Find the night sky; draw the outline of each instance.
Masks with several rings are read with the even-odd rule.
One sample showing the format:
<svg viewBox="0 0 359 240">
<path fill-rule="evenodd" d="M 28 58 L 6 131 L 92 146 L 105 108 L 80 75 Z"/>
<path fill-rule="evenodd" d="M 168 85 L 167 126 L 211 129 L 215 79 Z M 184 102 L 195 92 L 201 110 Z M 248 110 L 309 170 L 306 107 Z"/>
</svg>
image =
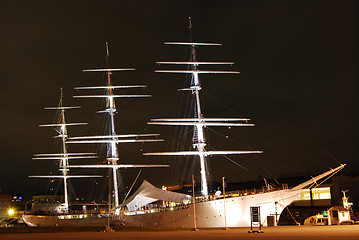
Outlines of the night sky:
<svg viewBox="0 0 359 240">
<path fill-rule="evenodd" d="M 117 93 L 152 94 L 150 99 L 127 99 L 118 101 L 117 133 L 160 133 L 165 142 L 141 144 L 120 144 L 121 161 L 130 163 L 172 164 L 170 169 L 144 169 L 138 182 L 146 179 L 157 186 L 177 184 L 180 178 L 189 179 L 193 171 L 198 176 L 198 162 L 191 159 L 163 157 L 143 157 L 140 152 L 187 150 L 191 148 L 191 132 L 181 132 L 178 128 L 145 125 L 150 119 L 183 116 L 190 96 L 189 92 L 177 92 L 178 88 L 188 87 L 188 76 L 177 74 L 154 73 L 155 69 L 171 69 L 166 65 L 157 66 L 155 61 L 189 61 L 189 51 L 185 47 L 163 45 L 165 41 L 189 41 L 188 17 L 192 18 L 194 38 L 197 42 L 219 42 L 224 46 L 198 48 L 198 60 L 203 61 L 235 61 L 234 65 L 206 69 L 241 71 L 239 75 L 201 75 L 203 112 L 205 117 L 248 117 L 257 126 L 245 128 L 211 128 L 206 132 L 210 150 L 264 150 L 263 155 L 230 156 L 231 160 L 218 156 L 209 159 L 212 180 L 220 180 L 223 175 L 231 182 L 253 180 L 263 177 L 270 178 L 317 174 L 347 162 L 344 173 L 359 171 L 358 146 L 358 63 L 357 52 L 358 34 L 357 17 L 358 1 L 255 1 L 251 0 L 221 1 L 6 1 L 2 2 L 0 11 L 1 87 L 1 146 L 0 188 L 3 192 L 30 195 L 42 192 L 49 186 L 46 180 L 29 179 L 27 175 L 57 173 L 55 164 L 48 161 L 39 162 L 31 159 L 33 154 L 56 151 L 51 129 L 39 128 L 38 124 L 51 123 L 54 119 L 54 112 L 42 108 L 58 104 L 61 86 L 63 88 L 65 105 L 82 105 L 81 109 L 67 112 L 68 122 L 88 122 L 89 126 L 69 128 L 69 135 L 78 136 L 99 133 L 106 127 L 101 123 L 102 117 L 94 112 L 104 109 L 99 100 L 72 99 L 72 95 L 83 94 L 73 87 L 101 85 L 105 78 L 101 73 L 83 73 L 82 69 L 105 67 L 105 42 L 109 41 L 112 67 L 134 67 L 137 71 L 113 74 L 114 84 L 147 84 L 147 89 L 126 91 Z M 139 171 L 133 169 L 122 173 L 125 187 L 130 185 Z M 69 151 L 98 151 L 98 146 L 70 146 Z M 182 142 L 179 148 L 175 147 L 178 141 Z"/>
</svg>

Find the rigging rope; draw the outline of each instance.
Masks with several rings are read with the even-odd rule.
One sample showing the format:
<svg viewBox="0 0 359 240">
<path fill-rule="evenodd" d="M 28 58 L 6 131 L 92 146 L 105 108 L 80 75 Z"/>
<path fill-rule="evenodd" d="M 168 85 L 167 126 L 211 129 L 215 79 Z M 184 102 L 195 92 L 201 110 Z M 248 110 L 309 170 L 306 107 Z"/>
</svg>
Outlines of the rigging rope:
<svg viewBox="0 0 359 240">
<path fill-rule="evenodd" d="M 123 205 L 123 204 L 126 200 L 133 187 L 142 171 L 143 170 L 140 170 L 135 179 L 129 190 L 125 196 L 125 197 L 121 205 Z"/>
<path fill-rule="evenodd" d="M 230 158 L 225 155 L 220 155 L 222 156 L 231 162 L 243 169 L 250 173 L 255 173 L 253 172 L 241 165 L 236 162 Z M 210 150 L 212 150 L 216 151 L 216 149 L 215 149 L 211 147 L 210 146 Z"/>
<path fill-rule="evenodd" d="M 212 100 L 217 103 L 221 105 L 222 106 L 236 115 L 237 116 L 242 117 L 244 117 L 232 109 L 230 108 L 226 105 L 221 102 L 209 94 L 209 93 L 202 89 L 201 91 Z"/>
<path fill-rule="evenodd" d="M 300 225 L 301 224 L 297 221 L 296 220 L 292 214 L 289 209 L 289 206 L 285 203 L 285 199 L 283 197 L 281 192 L 280 191 L 280 195 L 284 204 L 286 205 L 283 205 L 287 207 L 285 207 L 292 218 L 299 227 Z"/>
<path fill-rule="evenodd" d="M 242 165 L 239 164 L 227 156 L 226 155 L 222 155 L 222 156 L 236 165 L 240 167 L 250 173 L 255 174 L 253 175 L 258 175 L 258 173 L 256 173 L 246 168 Z M 270 176 L 274 176 L 272 174 L 263 164 L 258 158 L 254 156 L 259 162 L 261 164 L 262 168 L 266 170 L 269 174 Z M 226 135 L 224 135 L 212 129 L 207 127 L 207 129 L 223 137 L 226 137 Z M 242 144 L 241 142 L 231 139 L 230 140 L 235 143 Z M 209 149 L 215 150 L 217 150 L 212 147 Z M 248 147 L 247 145 L 246 147 Z"/>
</svg>

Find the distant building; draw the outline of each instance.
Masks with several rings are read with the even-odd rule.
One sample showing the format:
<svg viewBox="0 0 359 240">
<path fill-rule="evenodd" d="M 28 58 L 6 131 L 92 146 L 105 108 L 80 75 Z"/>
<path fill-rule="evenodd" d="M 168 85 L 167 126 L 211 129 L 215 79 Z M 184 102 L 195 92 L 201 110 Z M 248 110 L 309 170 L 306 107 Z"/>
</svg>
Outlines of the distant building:
<svg viewBox="0 0 359 240">
<path fill-rule="evenodd" d="M 330 184 L 324 184 L 320 186 L 315 188 L 307 189 L 303 189 L 300 195 L 300 199 L 292 203 L 291 206 L 313 206 L 324 207 L 328 207 L 332 206 L 332 196 L 331 191 L 332 185 Z"/>
<path fill-rule="evenodd" d="M 328 211 L 328 224 L 331 225 L 339 225 L 345 223 L 351 223 L 351 219 L 349 210 L 341 206 L 337 206 L 330 208 Z"/>
</svg>

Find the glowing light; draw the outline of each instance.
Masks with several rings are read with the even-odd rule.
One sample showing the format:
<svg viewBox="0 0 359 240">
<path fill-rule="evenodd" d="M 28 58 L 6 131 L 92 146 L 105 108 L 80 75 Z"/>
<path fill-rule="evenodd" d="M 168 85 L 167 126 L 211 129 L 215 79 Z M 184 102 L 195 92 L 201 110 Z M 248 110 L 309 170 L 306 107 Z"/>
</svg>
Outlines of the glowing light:
<svg viewBox="0 0 359 240">
<path fill-rule="evenodd" d="M 15 210 L 13 209 L 9 209 L 8 211 L 8 215 L 12 216 L 15 212 Z"/>
</svg>

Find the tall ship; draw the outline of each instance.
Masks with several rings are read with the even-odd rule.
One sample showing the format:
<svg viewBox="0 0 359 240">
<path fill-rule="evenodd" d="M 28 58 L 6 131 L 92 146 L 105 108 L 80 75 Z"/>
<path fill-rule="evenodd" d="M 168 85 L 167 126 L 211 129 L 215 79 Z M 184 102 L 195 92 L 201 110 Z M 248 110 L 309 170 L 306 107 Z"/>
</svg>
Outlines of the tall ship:
<svg viewBox="0 0 359 240">
<path fill-rule="evenodd" d="M 238 74 L 238 71 L 215 71 L 201 70 L 202 66 L 210 65 L 221 66 L 235 64 L 231 62 L 208 62 L 198 61 L 196 49 L 200 47 L 207 48 L 222 45 L 217 43 L 194 42 L 193 38 L 191 18 L 189 20 L 190 42 L 165 42 L 166 45 L 175 45 L 189 48 L 191 55 L 189 61 L 165 62 L 156 62 L 161 65 L 187 66 L 186 70 L 156 70 L 155 72 L 175 74 L 187 74 L 190 80 L 190 86 L 178 91 L 186 91 L 193 95 L 194 109 L 190 118 L 176 118 L 152 119 L 147 123 L 151 125 L 184 126 L 193 127 L 192 150 L 188 151 L 143 153 L 148 156 L 190 156 L 200 167 L 200 184 L 201 188 L 200 195 L 195 196 L 193 187 L 193 196 L 184 195 L 170 196 L 171 192 L 157 188 L 145 181 L 135 193 L 121 205 L 121 214 L 120 219 L 123 224 L 127 226 L 164 227 L 207 228 L 247 227 L 251 226 L 251 207 L 259 207 L 260 215 L 258 222 L 266 227 L 268 215 L 279 217 L 284 208 L 299 198 L 302 189 L 316 184 L 321 179 L 332 176 L 343 168 L 345 163 L 292 188 L 284 187 L 277 188 L 267 187 L 263 192 L 248 192 L 238 191 L 226 193 L 223 186 L 223 193 L 215 194 L 210 194 L 208 188 L 208 176 L 207 157 L 215 155 L 261 154 L 263 151 L 242 151 L 238 150 L 228 151 L 213 151 L 208 149 L 205 133 L 206 127 L 250 127 L 254 126 L 248 118 L 207 118 L 202 110 L 200 95 L 202 88 L 200 76 L 204 74 Z"/>
<path fill-rule="evenodd" d="M 215 70 L 202 70 L 203 66 L 212 65 L 216 66 L 233 65 L 233 62 L 198 61 L 196 48 L 202 48 L 221 46 L 217 43 L 194 42 L 192 35 L 192 25 L 190 19 L 190 42 L 165 42 L 166 45 L 175 45 L 189 48 L 192 57 L 187 61 L 167 62 L 158 62 L 158 64 L 165 65 L 187 66 L 186 70 L 157 70 L 155 72 L 175 74 L 186 74 L 190 79 L 190 85 L 179 90 L 192 93 L 194 109 L 190 117 L 182 118 L 151 119 L 148 125 L 183 126 L 193 128 L 192 146 L 190 151 L 162 152 L 143 153 L 147 156 L 177 156 L 190 157 L 199 165 L 200 185 L 200 194 L 195 195 L 193 180 L 191 195 L 170 191 L 156 187 L 144 180 L 141 186 L 128 198 L 121 199 L 119 192 L 119 169 L 135 168 L 168 167 L 168 165 L 152 165 L 127 163 L 120 158 L 118 144 L 129 143 L 159 142 L 164 140 L 158 138 L 159 134 L 117 134 L 115 127 L 115 117 L 117 110 L 115 100 L 123 98 L 147 98 L 151 95 L 135 94 L 118 94 L 114 92 L 129 89 L 145 88 L 145 85 L 123 85 L 113 84 L 112 73 L 126 71 L 133 71 L 133 68 L 111 68 L 109 62 L 109 48 L 106 42 L 106 67 L 99 69 L 88 69 L 83 72 L 106 73 L 106 83 L 102 86 L 86 86 L 74 88 L 80 91 L 102 91 L 99 95 L 94 94 L 73 96 L 76 98 L 101 99 L 105 102 L 104 109 L 96 112 L 100 114 L 106 114 L 108 132 L 103 135 L 68 137 L 67 132 L 67 126 L 74 125 L 65 122 L 65 111 L 74 107 L 64 107 L 61 99 L 59 107 L 49 108 L 61 111 L 62 116 L 59 122 L 47 125 L 55 128 L 62 145 L 62 152 L 55 154 L 40 154 L 33 157 L 39 159 L 51 159 L 59 161 L 59 175 L 37 176 L 32 177 L 63 179 L 64 187 L 64 199 L 62 203 L 53 205 L 44 212 L 32 211 L 23 215 L 24 222 L 30 226 L 103 226 L 113 224 L 120 224 L 126 226 L 155 227 L 215 228 L 240 227 L 251 227 L 251 207 L 258 207 L 260 211 L 259 221 L 261 225 L 267 225 L 267 216 L 274 216 L 278 217 L 287 206 L 299 198 L 302 189 L 314 186 L 322 179 L 327 179 L 342 169 L 345 164 L 339 166 L 291 188 L 284 186 L 276 188 L 268 186 L 263 191 L 255 192 L 242 191 L 226 192 L 223 186 L 223 192 L 214 194 L 210 193 L 208 179 L 209 171 L 207 161 L 209 156 L 217 155 L 221 156 L 251 154 L 261 154 L 263 151 L 249 150 L 215 151 L 208 147 L 206 136 L 206 128 L 217 127 L 254 127 L 248 118 L 205 117 L 201 104 L 200 94 L 202 89 L 200 76 L 204 74 L 239 74 L 239 71 Z M 102 177 L 98 175 L 79 176 L 68 174 L 74 169 L 97 169 L 108 170 L 108 209 L 104 212 L 83 210 L 75 212 L 70 208 L 71 204 L 66 192 L 68 178 Z M 95 154 L 69 153 L 66 148 L 71 144 L 101 144 L 106 146 L 106 158 L 98 164 L 69 164 L 71 159 L 80 158 L 95 158 Z"/>
<path fill-rule="evenodd" d="M 31 210 L 27 211 L 23 216 L 24 222 L 29 226 L 35 227 L 40 226 L 103 226 L 113 224 L 119 224 L 118 218 L 120 206 L 119 191 L 119 169 L 137 168 L 168 167 L 168 165 L 155 165 L 126 163 L 121 161 L 117 145 L 121 143 L 138 143 L 162 141 L 163 140 L 158 138 L 159 134 L 117 134 L 115 128 L 115 120 L 116 108 L 115 99 L 122 98 L 146 98 L 152 96 L 145 94 L 116 94 L 114 90 L 123 90 L 130 89 L 145 88 L 147 85 L 113 85 L 112 73 L 120 71 L 132 71 L 136 69 L 132 68 L 110 68 L 109 59 L 110 56 L 108 43 L 106 43 L 106 68 L 100 69 L 94 69 L 82 70 L 85 72 L 101 72 L 106 74 L 106 84 L 103 86 L 87 86 L 74 88 L 77 90 L 95 90 L 102 91 L 104 94 L 94 95 L 95 94 L 74 96 L 74 98 L 86 98 L 105 99 L 105 109 L 96 112 L 100 114 L 107 114 L 106 123 L 108 126 L 108 132 L 103 135 L 87 136 L 69 137 L 67 131 L 67 126 L 78 125 L 83 125 L 87 123 L 66 123 L 65 118 L 65 110 L 73 109 L 78 107 L 69 107 L 63 106 L 62 97 L 62 90 L 59 106 L 46 108 L 60 111 L 60 117 L 58 122 L 51 124 L 39 125 L 43 127 L 53 127 L 55 131 L 58 135 L 54 138 L 61 138 L 62 152 L 54 154 L 36 154 L 33 159 L 40 160 L 55 160 L 59 161 L 59 167 L 60 175 L 29 176 L 42 178 L 59 179 L 63 179 L 64 195 L 64 202 L 51 204 L 47 203 L 41 205 L 36 202 L 32 203 Z M 108 207 L 105 212 L 96 203 L 92 204 L 81 204 L 82 209 L 74 211 L 70 207 L 70 201 L 68 195 L 68 179 L 72 178 L 103 177 L 98 175 L 70 175 L 69 172 L 72 168 L 95 169 L 107 169 L 109 181 L 108 186 L 108 199 L 107 203 Z M 70 144 L 104 144 L 106 147 L 106 153 L 105 160 L 97 164 L 81 165 L 77 164 L 69 164 L 69 160 L 89 158 L 97 158 L 96 154 L 88 153 L 69 153 L 67 149 Z M 90 210 L 86 208 L 88 205 L 96 206 Z"/>
</svg>

